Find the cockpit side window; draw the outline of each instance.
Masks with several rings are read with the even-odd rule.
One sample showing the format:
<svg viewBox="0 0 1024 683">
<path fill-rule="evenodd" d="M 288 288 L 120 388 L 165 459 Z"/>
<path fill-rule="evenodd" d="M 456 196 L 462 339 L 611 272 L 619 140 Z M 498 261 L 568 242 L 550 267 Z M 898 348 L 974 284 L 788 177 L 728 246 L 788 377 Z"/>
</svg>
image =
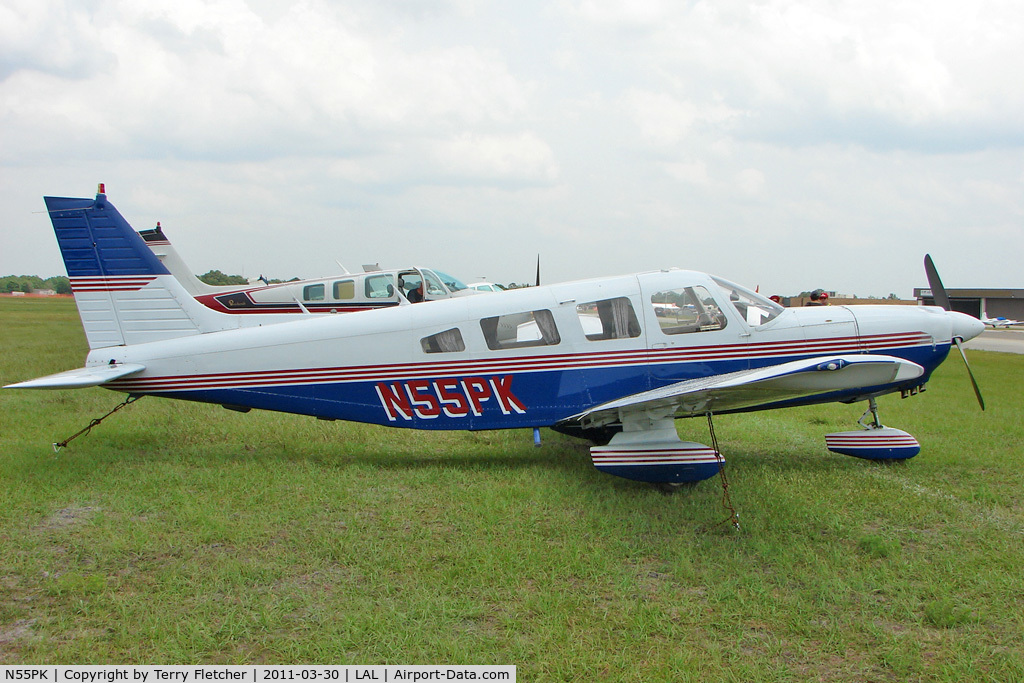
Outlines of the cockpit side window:
<svg viewBox="0 0 1024 683">
<path fill-rule="evenodd" d="M 755 327 L 771 321 L 785 310 L 781 305 L 743 287 L 717 277 L 712 278 L 722 291 L 723 296 L 728 299 L 748 325 Z"/>
<path fill-rule="evenodd" d="M 657 292 L 651 296 L 651 302 L 662 332 L 671 335 L 700 332 L 717 331 L 726 327 L 727 319 L 708 290 L 701 285 Z"/>
<path fill-rule="evenodd" d="M 422 283 L 422 277 L 418 271 L 404 271 L 399 273 L 398 280 L 400 293 L 407 298 L 411 296 L 416 296 L 409 293 L 419 289 Z"/>
<path fill-rule="evenodd" d="M 577 305 L 577 314 L 586 337 L 589 341 L 608 340 L 639 337 L 641 333 L 641 328 L 632 304 L 626 296 L 617 298 L 591 302 Z"/>
</svg>

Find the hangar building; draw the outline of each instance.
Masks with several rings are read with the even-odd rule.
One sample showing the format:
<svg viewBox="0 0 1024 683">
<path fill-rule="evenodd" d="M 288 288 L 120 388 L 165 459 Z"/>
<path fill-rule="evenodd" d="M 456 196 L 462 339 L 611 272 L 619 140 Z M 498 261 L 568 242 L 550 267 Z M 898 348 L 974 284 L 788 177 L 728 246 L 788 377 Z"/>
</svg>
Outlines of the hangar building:
<svg viewBox="0 0 1024 683">
<path fill-rule="evenodd" d="M 980 318 L 1004 317 L 1019 320 L 1024 319 L 1024 289 L 968 289 L 946 288 L 952 309 Z M 931 288 L 914 288 L 914 295 L 920 305 L 935 305 Z"/>
</svg>

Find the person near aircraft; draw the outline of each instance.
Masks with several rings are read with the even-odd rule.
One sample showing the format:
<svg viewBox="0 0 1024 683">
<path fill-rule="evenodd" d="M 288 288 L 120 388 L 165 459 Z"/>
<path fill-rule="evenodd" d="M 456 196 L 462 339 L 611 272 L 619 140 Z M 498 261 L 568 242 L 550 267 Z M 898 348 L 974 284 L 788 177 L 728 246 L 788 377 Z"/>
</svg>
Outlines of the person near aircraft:
<svg viewBox="0 0 1024 683">
<path fill-rule="evenodd" d="M 418 303 L 424 301 L 424 284 L 422 280 L 419 285 L 407 291 L 407 298 L 412 303 Z"/>
<path fill-rule="evenodd" d="M 822 306 L 826 305 L 827 299 L 827 293 L 820 289 L 816 289 L 810 293 L 810 300 L 803 305 L 807 306 Z"/>
</svg>

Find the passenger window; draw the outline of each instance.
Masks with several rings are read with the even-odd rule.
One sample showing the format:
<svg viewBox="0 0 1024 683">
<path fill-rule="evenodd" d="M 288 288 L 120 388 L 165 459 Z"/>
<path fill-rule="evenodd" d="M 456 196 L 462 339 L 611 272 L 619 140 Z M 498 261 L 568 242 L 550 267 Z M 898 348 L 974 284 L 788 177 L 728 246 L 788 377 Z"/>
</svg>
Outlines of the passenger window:
<svg viewBox="0 0 1024 683">
<path fill-rule="evenodd" d="M 349 300 L 355 298 L 355 284 L 354 280 L 344 280 L 342 281 L 337 281 L 333 283 L 333 298 L 336 300 Z"/>
<path fill-rule="evenodd" d="M 587 339 L 593 341 L 640 337 L 641 328 L 633 307 L 629 299 L 625 297 L 614 298 L 577 305 L 577 313 L 582 327 Z"/>
<path fill-rule="evenodd" d="M 365 277 L 365 294 L 368 299 L 381 299 L 392 298 L 395 293 L 392 275 L 376 275 Z"/>
<path fill-rule="evenodd" d="M 482 319 L 480 323 L 488 348 L 492 350 L 496 350 L 560 344 L 560 338 L 551 312 L 547 310 L 506 315 Z"/>
<path fill-rule="evenodd" d="M 453 328 L 421 339 L 421 345 L 425 353 L 438 353 L 459 352 L 465 350 L 465 344 L 459 328 Z"/>
<path fill-rule="evenodd" d="M 321 283 L 322 284 L 308 285 L 303 288 L 303 299 L 307 301 L 323 301 L 325 298 L 325 285 Z"/>
<path fill-rule="evenodd" d="M 708 290 L 701 286 L 696 286 L 659 292 L 652 295 L 651 302 L 662 331 L 669 335 L 720 330 L 726 327 L 727 320 Z"/>
</svg>

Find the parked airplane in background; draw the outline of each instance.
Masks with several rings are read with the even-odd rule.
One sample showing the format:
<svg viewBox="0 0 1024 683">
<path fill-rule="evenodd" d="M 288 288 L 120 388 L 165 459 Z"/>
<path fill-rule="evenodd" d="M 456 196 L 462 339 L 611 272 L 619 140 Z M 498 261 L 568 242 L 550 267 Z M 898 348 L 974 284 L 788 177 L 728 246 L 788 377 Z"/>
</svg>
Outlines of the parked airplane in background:
<svg viewBox="0 0 1024 683">
<path fill-rule="evenodd" d="M 996 328 L 1001 327 L 1008 328 L 1012 325 L 1024 325 L 1024 321 L 1011 320 L 1001 316 L 991 318 L 982 318 L 981 322 L 986 325 Z"/>
<path fill-rule="evenodd" d="M 498 284 L 487 282 L 475 282 L 469 284 L 468 287 L 473 290 L 481 292 L 497 292 L 506 291 L 506 288 Z"/>
<path fill-rule="evenodd" d="M 13 384 L 13 388 L 67 389 L 98 385 L 134 396 L 149 395 L 210 403 L 241 411 L 255 408 L 416 429 L 549 428 L 600 442 L 589 451 L 597 469 L 629 479 L 673 485 L 712 477 L 725 462 L 716 448 L 679 439 L 673 418 L 713 415 L 830 402 L 869 402 L 859 430 L 827 435 L 826 444 L 834 452 L 881 460 L 913 457 L 921 449 L 913 436 L 878 422 L 876 397 L 894 392 L 916 395 L 956 343 L 977 336 L 984 327 L 976 318 L 951 311 L 931 259 L 925 259 L 929 279 L 943 307 L 843 306 L 787 309 L 732 282 L 698 272 L 673 269 L 514 290 L 497 297 L 475 296 L 373 310 L 360 315 L 294 316 L 282 324 L 239 328 L 237 316 L 212 309 L 191 297 L 101 193 L 95 199 L 45 198 L 91 348 L 83 368 Z"/>
<path fill-rule="evenodd" d="M 382 269 L 377 265 L 365 266 L 362 273 L 345 272 L 338 276 L 270 284 L 261 278 L 246 285 L 213 286 L 199 280 L 178 254 L 161 226 L 139 232 L 144 241 L 171 275 L 177 278 L 187 292 L 206 307 L 222 313 L 244 316 L 239 325 L 248 326 L 280 322 L 290 319 L 280 314 L 343 313 L 394 306 L 411 301 L 433 301 L 476 293 L 458 279 L 436 269 L 417 267 Z"/>
</svg>

